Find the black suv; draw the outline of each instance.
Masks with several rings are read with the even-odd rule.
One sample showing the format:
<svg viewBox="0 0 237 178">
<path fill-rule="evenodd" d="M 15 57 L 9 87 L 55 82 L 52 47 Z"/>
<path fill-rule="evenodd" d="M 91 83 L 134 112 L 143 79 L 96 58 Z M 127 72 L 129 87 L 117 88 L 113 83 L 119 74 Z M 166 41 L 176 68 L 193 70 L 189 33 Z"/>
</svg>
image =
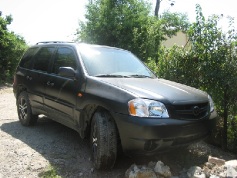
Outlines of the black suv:
<svg viewBox="0 0 237 178">
<path fill-rule="evenodd" d="M 22 125 L 27 126 L 35 124 L 38 118 L 38 115 L 42 114 L 75 130 L 79 133 L 82 138 L 90 136 L 91 149 L 95 168 L 100 169 L 107 169 L 113 167 L 117 157 L 118 147 L 122 147 L 123 153 L 130 154 L 151 155 L 165 150 L 187 145 L 194 141 L 202 139 L 209 135 L 215 123 L 217 116 L 212 99 L 208 94 L 202 91 L 177 83 L 158 78 L 135 56 L 131 52 L 113 47 L 65 42 L 41 42 L 29 48 L 24 55 L 17 68 L 14 80 L 14 92 L 16 100 L 19 118 Z"/>
</svg>

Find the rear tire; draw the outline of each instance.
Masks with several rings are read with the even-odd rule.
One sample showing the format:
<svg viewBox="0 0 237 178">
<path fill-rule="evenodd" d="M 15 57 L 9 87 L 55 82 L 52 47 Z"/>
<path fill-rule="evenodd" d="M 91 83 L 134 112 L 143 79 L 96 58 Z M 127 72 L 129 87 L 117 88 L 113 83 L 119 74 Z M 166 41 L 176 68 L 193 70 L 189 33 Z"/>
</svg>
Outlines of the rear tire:
<svg viewBox="0 0 237 178">
<path fill-rule="evenodd" d="M 17 99 L 17 106 L 18 116 L 20 121 L 23 126 L 28 126 L 35 125 L 37 121 L 38 117 L 38 115 L 33 115 L 32 113 L 31 106 L 29 101 L 27 92 L 24 91 L 20 93 Z"/>
<path fill-rule="evenodd" d="M 90 144 L 91 142 L 92 156 L 93 161 L 95 169 L 101 170 L 112 169 L 115 163 L 117 156 L 117 132 L 115 124 L 110 115 L 106 112 L 101 111 L 103 112 L 96 112 L 92 118 L 91 129 Z"/>
</svg>

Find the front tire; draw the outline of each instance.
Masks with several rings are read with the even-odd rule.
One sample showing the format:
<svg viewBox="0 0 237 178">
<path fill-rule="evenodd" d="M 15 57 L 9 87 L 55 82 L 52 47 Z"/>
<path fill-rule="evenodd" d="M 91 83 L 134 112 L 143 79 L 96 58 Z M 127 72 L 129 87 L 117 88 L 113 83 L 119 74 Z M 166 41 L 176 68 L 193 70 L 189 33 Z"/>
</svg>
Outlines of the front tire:
<svg viewBox="0 0 237 178">
<path fill-rule="evenodd" d="M 92 156 L 93 161 L 95 169 L 101 170 L 112 169 L 115 163 L 117 156 L 117 132 L 115 124 L 110 115 L 106 112 L 101 111 L 103 112 L 96 112 L 92 118 L 91 129 L 90 144 L 91 142 Z"/>
<path fill-rule="evenodd" d="M 23 126 L 29 126 L 34 125 L 37 121 L 38 117 L 37 115 L 33 115 L 32 113 L 31 106 L 29 101 L 27 92 L 24 91 L 20 93 L 17 100 L 17 104 L 18 116 L 20 121 Z"/>
</svg>

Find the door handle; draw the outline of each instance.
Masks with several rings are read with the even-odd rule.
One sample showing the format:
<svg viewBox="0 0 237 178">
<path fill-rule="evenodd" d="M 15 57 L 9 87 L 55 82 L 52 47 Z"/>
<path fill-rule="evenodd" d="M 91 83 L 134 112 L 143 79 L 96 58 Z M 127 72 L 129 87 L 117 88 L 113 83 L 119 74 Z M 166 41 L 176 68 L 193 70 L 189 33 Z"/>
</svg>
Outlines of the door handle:
<svg viewBox="0 0 237 178">
<path fill-rule="evenodd" d="M 47 83 L 48 86 L 54 86 L 54 83 L 49 81 Z"/>
<path fill-rule="evenodd" d="M 26 76 L 27 81 L 28 80 L 32 80 L 32 77 L 30 76 Z"/>
</svg>

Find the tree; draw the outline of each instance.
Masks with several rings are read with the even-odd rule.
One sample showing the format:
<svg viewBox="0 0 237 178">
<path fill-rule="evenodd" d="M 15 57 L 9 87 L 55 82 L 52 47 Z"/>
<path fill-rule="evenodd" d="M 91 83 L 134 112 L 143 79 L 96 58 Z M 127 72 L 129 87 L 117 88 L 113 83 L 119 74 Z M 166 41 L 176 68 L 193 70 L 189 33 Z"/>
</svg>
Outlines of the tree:
<svg viewBox="0 0 237 178">
<path fill-rule="evenodd" d="M 162 0 L 156 0 L 156 4 L 154 14 L 157 18 L 158 17 L 160 6 L 160 4 Z M 175 1 L 173 0 L 167 0 L 169 1 L 171 6 L 173 6 Z"/>
<path fill-rule="evenodd" d="M 229 29 L 227 33 L 224 33 L 217 25 L 218 21 L 222 17 L 214 15 L 207 20 L 206 21 L 202 13 L 201 7 L 197 4 L 196 11 L 196 22 L 191 27 L 189 31 L 190 40 L 192 44 L 192 49 L 196 56 L 198 56 L 199 64 L 199 69 L 201 72 L 199 78 L 202 88 L 208 91 L 212 95 L 216 102 L 219 115 L 224 119 L 223 132 L 223 148 L 226 149 L 227 147 L 227 134 L 228 116 L 237 114 L 235 109 L 237 100 L 236 96 L 237 78 L 237 52 L 235 43 L 237 36 L 233 24 L 233 20 L 234 19 L 230 18 L 229 25 Z"/>
<path fill-rule="evenodd" d="M 21 36 L 14 34 L 14 32 L 9 32 L 7 28 L 7 25 L 11 24 L 12 20 L 13 20 L 12 16 L 8 16 L 4 17 L 0 16 L 0 70 L 2 73 L 0 76 L 0 83 L 4 81 L 12 79 L 13 74 L 20 58 L 25 50 L 27 46 L 24 40 Z"/>
<path fill-rule="evenodd" d="M 141 58 L 145 60 L 147 56 L 149 56 L 147 49 L 150 49 L 147 43 L 149 36 L 153 34 L 153 29 L 152 25 L 158 26 L 159 24 L 149 15 L 150 13 L 151 6 L 142 0 L 126 0 L 128 1 L 120 0 L 97 0 L 87 6 L 87 12 L 85 16 L 87 21 L 84 23 L 80 23 L 80 25 L 77 33 L 78 35 L 77 41 L 81 41 L 90 43 L 94 43 L 104 45 L 114 46 L 122 48 L 129 50 L 133 52 Z M 154 42 L 160 41 L 160 36 L 156 31 L 156 35 L 152 37 Z M 156 51 L 159 44 L 154 44 Z M 154 30 L 159 31 L 159 27 Z"/>
<path fill-rule="evenodd" d="M 145 61 L 150 57 L 150 58 L 158 60 L 158 56 L 157 52 L 160 46 L 162 41 L 165 40 L 166 36 L 170 36 L 175 35 L 177 31 L 181 29 L 180 24 L 186 24 L 185 18 L 179 14 L 172 14 L 168 15 L 170 12 L 166 12 L 162 18 L 158 19 L 155 17 L 150 15 L 151 10 L 151 6 L 142 0 L 126 0 L 128 1 L 120 0 L 98 0 L 91 3 L 87 6 L 87 10 L 86 17 L 87 21 L 84 23 L 80 23 L 79 28 L 77 32 L 78 36 L 77 41 L 81 41 L 89 43 L 93 43 L 105 45 L 114 46 L 126 49 L 131 51 L 137 55 L 140 58 Z"/>
<path fill-rule="evenodd" d="M 167 36 L 170 37 L 174 35 L 179 31 L 183 31 L 185 34 L 190 25 L 187 14 L 179 13 L 172 13 L 168 11 L 166 11 L 162 13 L 159 20 L 160 20 L 162 25 L 162 29 Z"/>
<path fill-rule="evenodd" d="M 159 50 L 159 60 L 156 64 L 153 59 L 149 61 L 148 65 L 153 67 L 157 74 L 161 77 L 181 83 L 196 87 L 206 91 L 210 94 L 215 102 L 218 113 L 223 120 L 221 130 L 222 128 L 222 144 L 224 149 L 226 149 L 232 138 L 232 146 L 234 141 L 236 141 L 237 133 L 233 128 L 237 123 L 237 99 L 236 95 L 237 81 L 237 37 L 235 29 L 233 25 L 233 19 L 229 17 L 229 30 L 225 33 L 217 25 L 221 17 L 214 15 L 210 17 L 206 20 L 202 13 L 201 7 L 197 4 L 196 9 L 196 22 L 189 26 L 188 31 L 189 39 L 192 47 L 187 49 L 175 46 L 171 49 L 161 48 Z"/>
</svg>

